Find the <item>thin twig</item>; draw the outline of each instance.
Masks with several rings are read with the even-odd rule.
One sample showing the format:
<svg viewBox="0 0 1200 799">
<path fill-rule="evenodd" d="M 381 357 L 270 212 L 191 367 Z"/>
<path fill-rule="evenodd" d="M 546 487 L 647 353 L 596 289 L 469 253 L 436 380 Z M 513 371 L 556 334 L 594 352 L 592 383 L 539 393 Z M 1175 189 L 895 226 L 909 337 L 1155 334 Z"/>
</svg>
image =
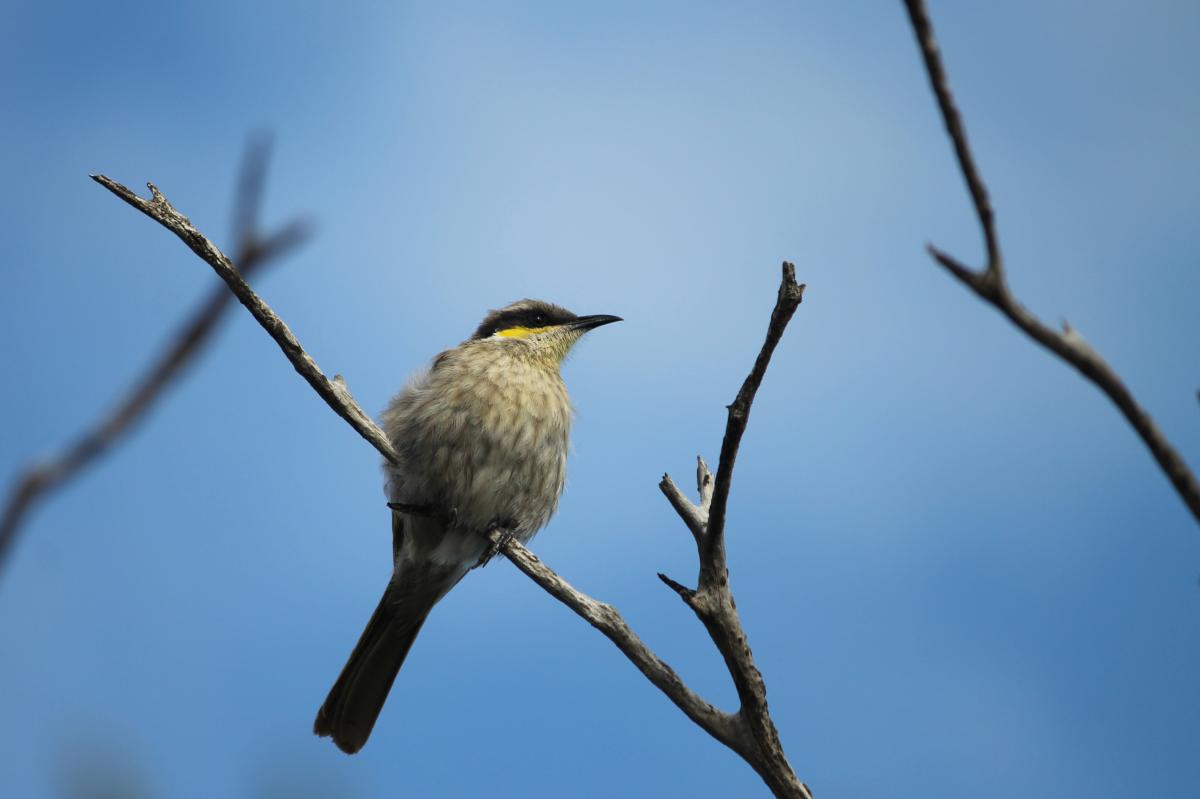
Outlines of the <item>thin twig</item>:
<svg viewBox="0 0 1200 799">
<path fill-rule="evenodd" d="M 668 474 L 664 474 L 659 485 L 660 489 L 692 533 L 698 546 L 702 544 L 708 519 L 706 510 L 690 502 Z"/>
<path fill-rule="evenodd" d="M 987 191 L 967 141 L 964 124 L 953 98 L 929 17 L 922 0 L 911 2 L 905 0 L 931 84 L 942 112 L 944 122 L 972 198 L 984 237 L 988 258 L 986 271 L 991 273 L 999 283 L 1003 281 L 1003 263 L 997 236 L 993 211 Z"/>
<path fill-rule="evenodd" d="M 145 372 L 135 380 L 123 398 L 63 450 L 37 462 L 15 480 L 0 520 L 0 571 L 5 564 L 24 520 L 37 502 L 64 485 L 115 445 L 147 416 L 155 403 L 202 349 L 230 303 L 229 292 L 218 285 L 168 340 L 167 345 Z M 235 202 L 234 224 L 239 248 L 237 263 L 243 274 L 249 274 L 298 246 L 307 235 L 307 226 L 298 220 L 263 238 L 256 227 L 268 153 L 267 142 L 259 139 L 251 141 L 244 157 Z"/>
<path fill-rule="evenodd" d="M 737 453 L 749 419 L 750 409 L 773 353 L 787 325 L 803 298 L 805 285 L 796 283 L 794 265 L 786 262 L 782 266 L 782 277 L 775 306 L 771 315 L 765 341 L 750 372 L 728 410 L 727 424 L 723 439 L 708 520 L 705 544 L 709 558 L 715 562 L 724 562 L 724 529 L 726 510 Z"/>
<path fill-rule="evenodd" d="M 578 591 L 503 530 L 488 531 L 492 544 L 534 582 L 610 639 L 627 658 L 693 722 L 744 758 L 760 774 L 777 796 L 812 799 L 806 788 L 795 777 L 785 760 L 780 768 L 781 748 L 774 754 L 762 749 L 757 719 L 749 719 L 743 711 L 732 715 L 716 708 L 694 692 L 635 634 L 615 608 Z M 386 459 L 395 463 L 397 454 L 384 433 L 357 404 L 340 376 L 330 382 L 276 313 L 243 281 L 217 247 L 206 238 L 151 184 L 152 200 L 145 200 L 109 178 L 96 176 L 97 182 L 174 233 L 217 272 L 278 345 L 296 369 L 336 413 L 344 419 Z M 703 464 L 698 468 L 702 489 L 712 480 Z M 755 367 L 760 382 L 765 362 Z M 765 692 L 760 709 L 765 714 Z M 770 349 L 775 345 L 768 336 Z M 740 646 L 746 646 L 741 635 Z"/>
<path fill-rule="evenodd" d="M 1117 374 L 1078 332 L 1064 325 L 1061 333 L 1042 322 L 1025 308 L 1012 294 L 1004 274 L 993 214 L 986 189 L 975 163 L 961 118 L 953 100 L 930 19 L 923 0 L 905 0 L 913 30 L 922 53 L 927 74 L 973 201 L 987 245 L 988 263 L 982 272 L 974 270 L 948 254 L 932 246 L 927 249 L 935 260 L 980 297 L 995 307 L 1028 336 L 1070 364 L 1107 395 L 1138 434 L 1195 518 L 1200 522 L 1200 484 L 1182 457 L 1136 400 Z"/>
</svg>

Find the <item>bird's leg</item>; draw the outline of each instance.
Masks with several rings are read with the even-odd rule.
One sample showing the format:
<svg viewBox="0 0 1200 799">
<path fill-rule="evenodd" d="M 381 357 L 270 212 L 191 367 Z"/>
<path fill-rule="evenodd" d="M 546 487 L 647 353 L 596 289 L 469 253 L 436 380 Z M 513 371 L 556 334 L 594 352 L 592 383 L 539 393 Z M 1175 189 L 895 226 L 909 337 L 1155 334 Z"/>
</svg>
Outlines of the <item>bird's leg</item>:
<svg viewBox="0 0 1200 799">
<path fill-rule="evenodd" d="M 485 534 L 489 544 L 474 568 L 478 568 L 487 565 L 493 557 L 515 538 L 513 530 L 515 524 L 510 521 L 494 521 L 488 528 Z M 495 541 L 491 541 L 490 534 L 494 531 L 499 532 L 499 538 Z"/>
</svg>

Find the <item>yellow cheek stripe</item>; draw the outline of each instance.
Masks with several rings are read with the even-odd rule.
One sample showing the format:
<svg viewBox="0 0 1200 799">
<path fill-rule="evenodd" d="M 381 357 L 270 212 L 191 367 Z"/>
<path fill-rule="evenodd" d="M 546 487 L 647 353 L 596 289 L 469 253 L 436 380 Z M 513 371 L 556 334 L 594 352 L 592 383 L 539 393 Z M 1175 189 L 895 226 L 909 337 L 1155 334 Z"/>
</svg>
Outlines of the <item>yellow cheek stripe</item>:
<svg viewBox="0 0 1200 799">
<path fill-rule="evenodd" d="M 495 335 L 503 337 L 518 338 L 526 338 L 539 333 L 545 332 L 553 328 L 549 327 L 550 326 L 533 328 L 520 326 L 497 331 Z"/>
</svg>

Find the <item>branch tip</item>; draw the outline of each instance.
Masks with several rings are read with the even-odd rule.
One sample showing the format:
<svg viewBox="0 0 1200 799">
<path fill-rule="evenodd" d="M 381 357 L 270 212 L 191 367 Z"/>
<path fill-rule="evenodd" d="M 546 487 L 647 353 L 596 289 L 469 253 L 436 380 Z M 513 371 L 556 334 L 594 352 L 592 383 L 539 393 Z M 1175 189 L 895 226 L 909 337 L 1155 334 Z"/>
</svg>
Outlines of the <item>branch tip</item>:
<svg viewBox="0 0 1200 799">
<path fill-rule="evenodd" d="M 797 305 L 802 301 L 806 285 L 797 283 L 795 275 L 795 265 L 785 260 L 782 265 L 782 278 L 779 293 L 781 300 L 792 306 Z"/>
<path fill-rule="evenodd" d="M 706 520 L 712 500 L 714 482 L 712 472 L 702 456 L 697 456 L 696 474 L 697 488 L 700 499 L 700 509 L 702 514 Z"/>
<path fill-rule="evenodd" d="M 962 263 L 952 256 L 929 243 L 926 248 L 928 252 L 935 261 L 958 279 L 977 291 L 981 291 L 985 281 L 989 279 L 989 272 L 978 273 Z"/>
<path fill-rule="evenodd" d="M 660 571 L 657 575 L 660 580 L 683 599 L 690 604 L 690 602 L 694 596 L 695 591 L 686 587 Z"/>
</svg>

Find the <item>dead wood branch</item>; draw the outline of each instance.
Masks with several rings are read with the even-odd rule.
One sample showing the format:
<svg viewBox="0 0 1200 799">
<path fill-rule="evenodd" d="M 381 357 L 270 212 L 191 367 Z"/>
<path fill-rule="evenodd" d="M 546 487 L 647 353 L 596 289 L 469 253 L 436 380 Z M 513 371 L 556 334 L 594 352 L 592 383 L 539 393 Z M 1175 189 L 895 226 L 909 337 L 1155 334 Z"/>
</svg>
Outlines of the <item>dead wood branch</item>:
<svg viewBox="0 0 1200 799">
<path fill-rule="evenodd" d="M 977 271 L 932 245 L 927 248 L 933 258 L 980 297 L 998 310 L 1027 335 L 1071 365 L 1108 396 L 1140 437 L 1195 518 L 1200 522 L 1200 485 L 1182 457 L 1136 400 L 1117 374 L 1079 332 L 1064 323 L 1060 332 L 1045 324 L 1025 308 L 1012 293 L 1006 279 L 993 212 L 985 185 L 972 155 L 961 116 L 954 102 L 930 19 L 923 0 L 905 0 L 914 33 L 921 50 L 926 71 L 961 170 L 968 187 L 985 241 L 988 261 L 983 271 Z"/>
<path fill-rule="evenodd" d="M 674 590 L 699 619 L 723 657 L 741 704 L 735 716 L 744 735 L 739 752 L 757 771 L 776 796 L 811 797 L 807 787 L 799 781 L 787 759 L 767 705 L 765 681 L 756 666 L 736 609 L 729 581 L 724 538 L 726 511 L 736 456 L 749 419 L 752 404 L 778 342 L 803 298 L 805 285 L 796 283 L 794 265 L 784 262 L 777 300 L 769 321 L 766 338 L 751 371 L 729 408 L 715 482 L 703 459 L 698 459 L 697 482 L 700 503 L 690 504 L 667 474 L 659 486 L 696 539 L 699 566 L 698 585 L 694 591 L 660 573 L 660 579 Z"/>
</svg>

